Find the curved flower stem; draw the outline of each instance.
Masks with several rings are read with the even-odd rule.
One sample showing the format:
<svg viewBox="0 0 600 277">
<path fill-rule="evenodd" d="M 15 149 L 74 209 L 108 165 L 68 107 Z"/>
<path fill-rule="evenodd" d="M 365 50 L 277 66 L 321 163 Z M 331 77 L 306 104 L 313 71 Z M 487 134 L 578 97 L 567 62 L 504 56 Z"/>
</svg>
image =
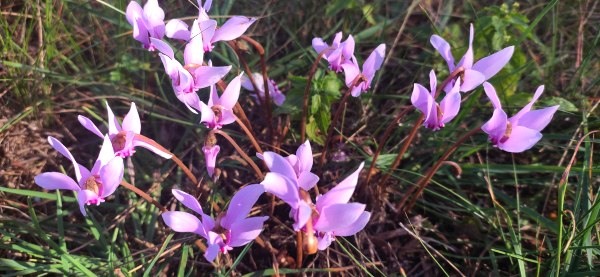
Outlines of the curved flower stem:
<svg viewBox="0 0 600 277">
<path fill-rule="evenodd" d="M 261 69 L 263 77 L 264 87 L 264 99 L 267 115 L 268 128 L 269 136 L 269 143 L 271 144 L 274 137 L 272 122 L 272 114 L 270 96 L 270 92 L 268 88 L 268 84 L 269 80 L 267 73 L 267 69 L 265 57 L 265 52 L 263 47 L 260 43 L 249 37 L 245 35 L 243 35 L 239 38 L 251 44 L 257 51 L 260 57 Z"/>
<path fill-rule="evenodd" d="M 233 110 L 236 116 L 240 118 L 243 123 L 252 131 L 253 130 L 252 126 L 240 104 L 238 103 L 237 102 L 233 108 Z M 220 80 L 217 82 L 217 86 L 221 92 L 224 92 L 227 86 L 224 81 Z"/>
<path fill-rule="evenodd" d="M 326 52 L 333 47 L 329 47 L 319 53 L 316 59 L 313 63 L 310 71 L 308 77 L 304 92 L 303 105 L 303 109 L 301 121 L 301 142 L 305 142 L 306 128 L 306 124 L 309 100 L 309 94 L 311 85 L 318 66 L 321 59 Z"/>
<path fill-rule="evenodd" d="M 155 206 L 162 212 L 166 212 L 168 210 L 167 209 L 150 196 L 144 192 L 133 185 L 123 180 L 121 180 L 121 185 L 126 188 L 132 191 L 147 201 Z"/>
<path fill-rule="evenodd" d="M 451 146 L 447 149 L 444 153 L 437 161 L 429 170 L 425 176 L 418 182 L 416 186 L 411 187 L 407 193 L 406 192 L 398 205 L 399 209 L 410 210 L 415 203 L 419 196 L 428 184 L 432 177 L 453 152 L 470 137 L 481 130 L 481 126 L 480 126 L 473 129 L 464 135 L 460 138 Z M 414 196 L 405 209 L 404 209 L 404 205 L 408 199 L 411 195 Z M 415 194 L 414 191 L 418 188 L 417 192 Z"/>
<path fill-rule="evenodd" d="M 387 181 L 391 175 L 400 164 L 403 157 L 415 136 L 419 128 L 424 120 L 424 114 L 421 114 L 415 123 L 410 133 L 391 166 L 388 172 L 379 182 L 377 186 L 379 190 L 379 188 L 383 188 L 383 186 Z M 437 87 L 434 98 L 437 98 L 443 89 L 447 86 L 449 82 L 453 80 L 458 76 L 463 73 L 465 69 L 462 67 L 458 67 L 443 81 L 441 85 Z"/>
<path fill-rule="evenodd" d="M 135 139 L 137 139 L 151 145 L 168 154 L 172 155 L 172 159 L 183 171 L 190 180 L 191 180 L 194 185 L 198 185 L 198 181 L 189 168 L 174 154 L 153 140 L 140 134 L 135 134 Z"/>
<path fill-rule="evenodd" d="M 360 82 L 365 80 L 365 77 L 360 73 L 353 81 L 338 104 L 338 107 L 330 124 L 327 133 L 327 138 L 326 136 L 324 147 L 322 151 L 319 163 L 319 172 L 322 173 L 322 169 L 325 159 L 327 155 L 328 147 L 330 143 L 332 135 L 333 135 L 334 127 L 339 119 L 344 109 L 344 105 L 347 100 L 351 94 L 352 89 L 357 86 Z"/>
<path fill-rule="evenodd" d="M 236 150 L 242 157 L 245 161 L 246 160 L 254 170 L 256 174 L 260 179 L 264 179 L 264 176 L 256 164 L 239 146 L 228 134 L 220 130 L 216 129 L 211 131 L 222 136 L 229 141 L 229 142 Z"/>
<path fill-rule="evenodd" d="M 297 250 L 296 268 L 298 269 L 302 267 L 303 257 L 303 239 L 302 231 L 297 231 L 296 234 Z"/>
<path fill-rule="evenodd" d="M 409 106 L 411 107 L 406 108 L 396 116 L 396 118 L 389 124 L 381 138 L 379 142 L 378 141 L 378 146 L 376 151 L 373 156 L 371 164 L 368 171 L 366 179 L 365 186 L 368 186 L 371 178 L 373 174 L 374 169 L 377 159 L 385 144 L 392 132 L 399 122 L 406 114 L 414 109 L 414 106 Z"/>
<path fill-rule="evenodd" d="M 242 65 L 243 68 L 254 89 L 254 93 L 255 93 L 261 106 L 264 106 L 264 99 L 260 97 L 259 93 L 258 92 L 259 90 L 255 80 L 252 74 L 252 72 L 247 62 L 243 56 L 239 48 L 234 41 L 229 41 L 228 43 L 229 45 L 234 51 L 238 57 L 238 59 Z"/>
<path fill-rule="evenodd" d="M 250 140 L 254 147 L 257 152 L 261 154 L 263 153 L 263 151 L 260 146 L 256 139 L 256 138 L 253 134 L 245 125 L 240 119 L 236 117 L 236 121 L 240 127 L 246 134 Z"/>
</svg>

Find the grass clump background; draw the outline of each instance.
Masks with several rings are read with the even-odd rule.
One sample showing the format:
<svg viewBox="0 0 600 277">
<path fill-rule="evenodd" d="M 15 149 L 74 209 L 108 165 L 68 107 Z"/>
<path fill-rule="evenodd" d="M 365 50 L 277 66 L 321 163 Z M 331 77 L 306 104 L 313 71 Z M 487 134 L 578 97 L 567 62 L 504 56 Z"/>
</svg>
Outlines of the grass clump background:
<svg viewBox="0 0 600 277">
<path fill-rule="evenodd" d="M 286 274 L 372 276 L 393 275 L 421 276 L 538 275 L 600 276 L 599 168 L 594 159 L 598 150 L 596 135 L 583 135 L 600 128 L 597 106 L 600 101 L 600 5 L 594 1 L 531 1 L 527 2 L 463 1 L 214 1 L 211 14 L 220 20 L 233 13 L 260 18 L 246 33 L 265 46 L 269 75 L 288 97 L 284 105 L 275 109 L 274 128 L 290 128 L 285 137 L 276 138 L 281 148 L 292 153 L 301 142 L 298 129 L 307 74 L 317 55 L 310 45 L 313 37 L 331 38 L 338 30 L 355 36 L 358 54 L 365 58 L 379 43 L 386 43 L 386 60 L 368 93 L 347 102 L 332 151 L 341 159 L 327 163 L 318 186 L 327 186 L 343 178 L 364 159 L 368 168 L 380 137 L 398 112 L 409 106 L 413 83 L 425 84 L 431 68 L 447 76 L 447 66 L 429 43 L 429 37 L 435 33 L 450 41 L 457 58 L 466 50 L 469 23 L 474 23 L 476 60 L 512 44 L 516 50 L 509 64 L 491 80 L 510 115 L 526 103 L 539 84 L 547 89 L 536 107 L 561 105 L 538 145 L 523 153 L 509 154 L 493 147 L 481 131 L 462 144 L 437 173 L 409 211 L 397 204 L 455 140 L 490 117 L 492 110 L 480 86 L 468 95 L 458 116 L 438 133 L 421 128 L 401 164 L 383 186 L 375 186 L 389 169 L 419 113 L 411 111 L 393 131 L 377 161 L 370 187 L 361 175 L 354 199 L 366 205 L 372 216 L 365 230 L 352 237 L 338 238 L 329 249 L 307 257 L 299 269 L 295 263 L 295 236 L 289 227 L 285 206 L 271 207 L 269 196 L 262 196 L 256 208 L 264 214 L 272 212 L 281 216 L 267 220 L 261 242 L 236 249 L 212 264 L 205 261 L 197 235 L 172 233 L 163 223 L 156 208 L 127 190 L 120 190 L 105 204 L 88 209 L 88 217 L 81 216 L 72 192 L 43 190 L 32 181 L 34 176 L 44 171 L 68 171 L 62 158 L 45 142 L 48 135 L 61 139 L 86 166 L 95 160 L 97 138 L 78 124 L 78 113 L 102 123 L 107 100 L 117 115 L 124 115 L 135 100 L 142 120 L 142 133 L 166 146 L 199 175 L 205 169 L 202 151 L 206 129 L 176 98 L 160 61 L 131 38 L 131 28 L 123 13 L 129 1 L 22 1 L 1 4 L 0 31 L 0 274 L 8 276 L 51 274 L 82 275 L 219 275 L 252 276 Z M 203 196 L 202 207 L 224 206 L 239 186 L 257 181 L 232 147 L 226 146 L 220 152 L 218 180 L 200 188 L 190 183 L 172 161 L 161 159 L 142 149 L 127 161 L 125 179 L 148 193 L 168 208 L 176 207 L 170 190 L 177 187 Z M 308 137 L 319 150 L 332 115 L 331 105 L 339 101 L 344 85 L 342 77 L 327 72 L 322 61 L 310 91 Z M 167 18 L 195 17 L 198 9 L 189 1 L 160 2 Z M 216 65 L 232 64 L 234 72 L 242 72 L 235 52 L 223 42 L 210 54 Z M 248 93 L 242 92 L 239 101 L 254 126 L 265 126 L 264 114 Z M 239 45 L 254 72 L 260 70 L 259 58 L 250 46 Z M 247 150 L 252 146 L 236 126 L 231 133 Z M 253 130 L 265 139 L 267 128 Z"/>
</svg>

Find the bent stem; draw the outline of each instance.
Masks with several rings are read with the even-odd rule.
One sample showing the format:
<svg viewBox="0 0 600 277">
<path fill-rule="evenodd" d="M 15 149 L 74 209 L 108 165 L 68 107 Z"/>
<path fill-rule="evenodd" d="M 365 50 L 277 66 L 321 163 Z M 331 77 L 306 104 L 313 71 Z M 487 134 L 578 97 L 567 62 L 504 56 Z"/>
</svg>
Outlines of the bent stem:
<svg viewBox="0 0 600 277">
<path fill-rule="evenodd" d="M 270 92 L 268 88 L 268 84 L 269 80 L 267 73 L 267 69 L 265 57 L 265 52 L 263 47 L 260 43 L 249 37 L 245 35 L 243 35 L 239 38 L 251 44 L 257 51 L 260 57 L 261 69 L 263 77 L 264 89 L 264 100 L 266 109 L 268 126 L 269 138 L 269 142 L 271 145 L 274 136 L 272 122 L 272 114 L 270 96 Z"/>
<path fill-rule="evenodd" d="M 263 151 L 260 146 L 256 139 L 256 138 L 253 134 L 245 125 L 240 119 L 236 117 L 235 119 L 238 124 L 241 128 L 246 134 L 250 140 L 254 147 L 257 152 L 261 154 L 263 153 Z"/>
<path fill-rule="evenodd" d="M 264 176 L 256 164 L 239 146 L 228 134 L 220 130 L 217 129 L 210 131 L 220 135 L 229 141 L 229 142 L 236 150 L 242 157 L 246 162 L 248 162 L 255 172 L 257 176 L 261 179 L 265 178 L 264 177 Z"/>
<path fill-rule="evenodd" d="M 172 160 L 181 168 L 186 175 L 192 182 L 194 185 L 198 185 L 198 181 L 189 168 L 174 154 L 153 140 L 140 134 L 135 134 L 135 138 L 146 143 L 151 145 L 168 154 L 172 156 Z"/>
<path fill-rule="evenodd" d="M 344 109 L 344 105 L 347 100 L 351 94 L 352 89 L 358 85 L 361 81 L 365 81 L 365 77 L 360 73 L 353 81 L 338 104 L 338 108 L 337 108 L 333 118 L 328 128 L 327 135 L 325 142 L 324 147 L 322 151 L 319 163 L 319 172 L 321 173 L 324 162 L 327 155 L 328 147 L 330 143 L 333 134 L 334 128 L 342 113 Z"/>
<path fill-rule="evenodd" d="M 429 183 L 433 176 L 439 169 L 454 151 L 470 137 L 481 130 L 481 126 L 473 129 L 464 135 L 456 141 L 453 145 L 449 147 L 446 151 L 430 169 L 424 177 L 418 182 L 416 186 L 411 187 L 407 193 L 406 192 L 398 205 L 398 209 L 399 209 L 410 210 L 425 188 Z M 418 189 L 414 196 L 405 209 L 404 209 L 404 205 L 408 199 L 412 195 L 416 188 Z"/>
<path fill-rule="evenodd" d="M 123 180 L 122 180 L 120 184 L 124 187 L 132 191 L 147 201 L 155 206 L 162 212 L 166 212 L 168 210 L 167 209 L 150 196 L 133 185 Z"/>
<path fill-rule="evenodd" d="M 414 138 L 415 137 L 419 127 L 420 127 L 424 120 L 424 114 L 422 114 L 415 123 L 410 133 L 395 159 L 386 175 L 381 179 L 377 186 L 379 191 L 387 181 L 391 175 L 397 168 L 400 164 L 403 157 Z M 434 98 L 437 98 L 443 89 L 447 86 L 449 82 L 453 80 L 458 76 L 463 73 L 465 69 L 462 67 L 458 67 L 446 78 L 436 90 Z"/>
<path fill-rule="evenodd" d="M 306 128 L 306 124 L 308 107 L 309 97 L 310 88 L 317 68 L 321 59 L 326 52 L 333 47 L 329 47 L 319 53 L 316 59 L 313 63 L 310 71 L 308 77 L 304 92 L 303 105 L 303 109 L 301 121 L 301 142 L 305 142 Z"/>
<path fill-rule="evenodd" d="M 236 102 L 235 107 L 234 105 L 233 110 L 236 116 L 240 118 L 243 123 L 252 131 L 253 129 L 251 124 L 240 104 Z M 226 83 L 222 80 L 217 81 L 217 86 L 221 92 L 222 93 L 224 92 L 226 88 Z"/>
</svg>

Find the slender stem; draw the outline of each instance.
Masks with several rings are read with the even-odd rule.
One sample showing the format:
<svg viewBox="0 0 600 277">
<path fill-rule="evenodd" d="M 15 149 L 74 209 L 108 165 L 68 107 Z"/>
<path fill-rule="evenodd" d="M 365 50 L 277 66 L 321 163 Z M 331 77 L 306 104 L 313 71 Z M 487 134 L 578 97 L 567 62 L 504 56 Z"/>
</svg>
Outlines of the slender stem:
<svg viewBox="0 0 600 277">
<path fill-rule="evenodd" d="M 263 151 L 260 146 L 256 139 L 256 138 L 253 134 L 245 125 L 240 119 L 236 117 L 236 121 L 238 124 L 246 134 L 250 140 L 254 147 L 257 152 L 262 154 L 263 152 Z"/>
<path fill-rule="evenodd" d="M 424 120 L 424 116 L 422 113 L 415 123 L 411 131 L 404 144 L 391 166 L 388 172 L 380 181 L 377 186 L 378 188 L 382 188 L 387 181 L 391 175 L 400 164 L 403 157 L 415 136 L 419 128 Z M 434 98 L 437 98 L 441 92 L 447 85 L 447 84 L 453 80 L 458 76 L 463 73 L 465 69 L 462 67 L 458 67 L 443 81 L 441 85 L 437 87 Z"/>
<path fill-rule="evenodd" d="M 407 206 L 405 210 L 409 210 L 415 203 L 419 196 L 428 184 L 432 177 L 453 152 L 470 137 L 480 131 L 482 127 L 478 127 L 473 129 L 464 135 L 460 138 L 451 146 L 445 152 L 430 169 L 424 177 L 419 181 L 417 186 L 412 187 L 404 196 L 398 205 L 399 208 L 402 209 L 408 198 L 412 195 L 414 196 Z M 414 190 L 418 187 L 417 192 L 413 195 Z"/>
<path fill-rule="evenodd" d="M 254 170 L 257 175 L 260 179 L 264 179 L 264 176 L 256 164 L 239 146 L 228 134 L 220 130 L 214 130 L 210 131 L 222 136 L 230 142 L 230 143 L 242 157 L 245 161 L 246 160 Z"/>
<path fill-rule="evenodd" d="M 229 41 L 228 43 L 237 55 L 240 62 L 254 89 L 254 93 L 255 93 L 261 106 L 264 106 L 264 99 L 260 97 L 259 90 L 259 89 L 254 78 L 251 70 L 246 60 L 245 59 L 234 41 Z"/>
<path fill-rule="evenodd" d="M 373 174 L 374 169 L 377 159 L 385 144 L 387 140 L 401 119 L 409 112 L 415 107 L 411 106 L 406 108 L 396 116 L 396 118 L 389 124 L 379 142 L 378 141 L 378 146 L 376 151 L 374 154 L 366 179 L 365 186 L 369 186 L 368 185 Z"/>
<path fill-rule="evenodd" d="M 239 38 L 251 44 L 257 51 L 260 57 L 261 69 L 263 77 L 264 87 L 264 99 L 267 115 L 268 128 L 269 136 L 269 143 L 271 144 L 274 137 L 272 122 L 272 113 L 270 97 L 270 92 L 268 88 L 268 84 L 269 80 L 267 73 L 267 69 L 265 57 L 265 52 L 263 47 L 260 43 L 249 37 L 245 35 L 243 35 Z"/>
<path fill-rule="evenodd" d="M 163 152 L 164 152 L 172 156 L 172 160 L 181 168 L 186 175 L 192 182 L 194 185 L 198 185 L 198 181 L 189 168 L 174 154 L 153 140 L 140 134 L 135 134 L 135 139 L 136 139 L 151 145 L 156 148 Z"/>
<path fill-rule="evenodd" d="M 296 232 L 297 250 L 297 255 L 296 268 L 298 269 L 302 267 L 303 257 L 303 236 L 302 231 L 298 231 Z"/>
<path fill-rule="evenodd" d="M 147 201 L 155 206 L 162 212 L 166 212 L 168 210 L 167 209 L 150 196 L 133 185 L 123 180 L 121 180 L 121 185 L 126 188 L 132 191 Z"/>
<path fill-rule="evenodd" d="M 253 130 L 252 126 L 243 109 L 239 103 L 236 103 L 236 104 L 233 109 L 233 110 L 235 114 L 244 124 L 252 133 L 253 131 Z"/>
<path fill-rule="evenodd" d="M 335 126 L 344 109 L 344 105 L 347 100 L 351 94 L 352 89 L 357 86 L 360 82 L 364 81 L 365 77 L 360 73 L 353 81 L 338 104 L 338 108 L 337 108 L 333 118 L 328 128 L 327 135 L 325 142 L 324 147 L 322 151 L 319 163 L 319 172 L 322 172 L 322 168 L 327 154 L 328 149 Z"/>
<path fill-rule="evenodd" d="M 308 108 L 309 100 L 309 94 L 313 79 L 320 61 L 324 54 L 331 49 L 331 47 L 324 50 L 319 53 L 316 59 L 313 63 L 310 71 L 308 77 L 304 92 L 303 107 L 303 111 L 301 121 L 301 142 L 305 142 L 306 128 L 306 124 Z"/>
</svg>

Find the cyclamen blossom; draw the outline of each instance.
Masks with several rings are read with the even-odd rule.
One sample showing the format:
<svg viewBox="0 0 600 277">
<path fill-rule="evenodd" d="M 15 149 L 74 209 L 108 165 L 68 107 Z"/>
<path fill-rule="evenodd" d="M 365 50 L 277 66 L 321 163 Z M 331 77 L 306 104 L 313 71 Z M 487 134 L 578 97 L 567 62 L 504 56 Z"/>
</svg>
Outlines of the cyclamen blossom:
<svg viewBox="0 0 600 277">
<path fill-rule="evenodd" d="M 195 91 L 212 85 L 216 83 L 231 70 L 231 66 L 214 67 L 209 63 L 208 67 L 203 65 L 204 52 L 202 49 L 202 37 L 199 35 L 201 31 L 197 25 L 193 25 L 197 27 L 192 28 L 192 32 L 194 36 L 186 46 L 184 52 L 184 67 L 175 59 L 173 49 L 161 40 L 151 39 L 156 48 L 160 51 L 159 55 L 164 66 L 166 72 L 171 78 L 173 88 L 178 99 L 186 105 L 190 111 L 197 113 L 193 108 L 198 107 L 200 100 Z"/>
<path fill-rule="evenodd" d="M 108 134 L 105 135 L 109 137 L 116 156 L 122 157 L 124 158 L 133 155 L 136 146 L 141 146 L 155 153 L 164 158 L 169 159 L 173 156 L 164 152 L 150 144 L 135 137 L 136 134 L 139 135 L 141 130 L 141 124 L 139 115 L 135 103 L 132 101 L 130 110 L 124 118 L 122 124 L 119 124 L 107 101 L 106 105 L 108 113 Z M 79 122 L 87 129 L 101 138 L 105 137 L 95 124 L 87 117 L 80 115 L 78 117 Z"/>
<path fill-rule="evenodd" d="M 266 191 L 277 196 L 285 202 L 291 207 L 290 215 L 294 220 L 294 230 L 300 230 L 310 218 L 312 211 L 310 204 L 303 200 L 301 193 L 301 189 L 306 192 L 314 187 L 319 180 L 318 176 L 310 172 L 313 164 L 313 159 L 311 147 L 308 140 L 298 148 L 295 155 L 291 155 L 285 158 L 278 154 L 273 152 L 267 151 L 261 155 L 257 154 L 266 164 L 271 172 L 267 173 L 262 183 Z"/>
<path fill-rule="evenodd" d="M 365 211 L 366 205 L 359 203 L 348 203 L 357 185 L 359 174 L 364 165 L 364 162 L 359 165 L 358 169 L 325 194 L 317 196 L 314 208 L 316 215 L 312 218 L 313 228 L 318 241 L 318 250 L 325 250 L 337 236 L 350 236 L 355 234 L 364 228 L 368 222 L 371 216 L 370 212 Z"/>
<path fill-rule="evenodd" d="M 279 90 L 275 81 L 269 78 L 268 85 L 269 95 L 273 100 L 276 105 L 281 106 L 286 98 L 284 94 Z M 256 72 L 251 74 L 257 87 L 258 91 L 256 95 L 252 95 L 256 100 L 257 96 L 264 99 L 265 92 L 264 85 L 264 80 L 262 74 Z M 249 77 L 243 75 L 241 86 L 247 90 L 254 91 L 254 87 L 251 82 Z"/>
<path fill-rule="evenodd" d="M 207 128 L 216 129 L 222 128 L 222 126 L 235 122 L 236 117 L 233 112 L 233 108 L 238 101 L 241 84 L 241 74 L 231 80 L 221 97 L 219 97 L 215 88 L 211 86 L 209 99 L 207 105 L 203 102 L 199 102 L 199 109 L 201 112 L 201 122 L 205 124 Z"/>
<path fill-rule="evenodd" d="M 533 105 L 541 95 L 544 89 L 543 85 L 538 87 L 531 101 L 516 114 L 512 117 L 508 118 L 504 110 L 503 110 L 495 89 L 492 85 L 487 82 L 483 84 L 486 93 L 494 107 L 494 112 L 492 118 L 482 126 L 482 130 L 488 134 L 491 141 L 495 146 L 505 151 L 515 153 L 522 152 L 529 149 L 539 141 L 542 137 L 541 131 L 548 125 L 560 105 L 557 105 L 537 110 L 531 110 Z"/>
<path fill-rule="evenodd" d="M 234 247 L 243 246 L 253 240 L 261 233 L 264 223 L 268 218 L 267 216 L 259 217 L 247 217 L 252 207 L 264 191 L 261 185 L 250 185 L 241 189 L 234 195 L 229 204 L 228 210 L 217 217 L 216 221 L 211 217 L 204 213 L 198 201 L 191 195 L 182 191 L 174 189 L 172 191 L 173 195 L 186 207 L 194 211 L 201 216 L 201 219 L 187 212 L 173 211 L 163 213 L 162 217 L 166 225 L 176 232 L 186 232 L 195 233 L 205 238 L 207 241 L 208 246 L 204 256 L 209 262 L 214 260 L 220 251 L 225 254 Z"/>
<path fill-rule="evenodd" d="M 160 7 L 157 0 L 148 0 L 143 9 L 141 7 L 137 2 L 133 1 L 130 2 L 126 10 L 126 17 L 129 23 L 133 28 L 133 35 L 134 39 L 142 43 L 142 46 L 150 51 L 155 51 L 155 45 L 150 40 L 150 38 L 162 39 L 165 33 L 165 28 L 164 19 L 165 15 L 163 10 Z"/>
<path fill-rule="evenodd" d="M 53 190 L 60 189 L 72 190 L 77 192 L 77 198 L 81 213 L 85 216 L 87 215 L 84 206 L 94 204 L 98 205 L 114 192 L 120 183 L 123 177 L 124 171 L 123 158 L 115 156 L 109 136 L 105 136 L 103 144 L 97 159 L 91 171 L 78 163 L 76 161 L 68 149 L 59 141 L 52 137 L 47 137 L 50 145 L 73 163 L 76 179 L 76 181 L 64 174 L 59 172 L 47 172 L 37 175 L 34 179 L 35 183 L 45 189 Z"/>
<path fill-rule="evenodd" d="M 202 5 L 202 1 L 198 0 L 198 6 L 200 7 L 198 19 L 192 24 L 192 32 L 188 31 L 188 25 L 183 21 L 176 19 L 170 20 L 166 26 L 166 33 L 167 37 L 176 39 L 187 40 L 193 39 L 195 36 L 193 29 L 198 28 L 203 31 L 201 33 L 201 38 L 203 42 L 203 47 L 204 51 L 209 52 L 214 48 L 213 43 L 220 41 L 229 41 L 240 37 L 257 19 L 243 16 L 233 16 L 217 29 L 217 21 L 209 18 L 207 13 L 210 9 L 212 1 L 206 1 L 204 6 Z"/>
<path fill-rule="evenodd" d="M 341 40 L 343 35 L 342 32 L 338 32 L 335 36 L 331 45 L 324 42 L 322 38 L 313 38 L 312 45 L 316 52 L 320 53 L 325 51 L 323 57 L 328 60 L 330 69 L 338 72 L 342 72 L 342 64 L 349 62 L 353 55 L 355 47 L 355 42 L 352 35 L 349 35 L 345 42 L 341 42 Z"/>
<path fill-rule="evenodd" d="M 362 68 L 362 73 L 354 55 L 350 61 L 345 63 L 341 65 L 343 68 L 345 75 L 345 82 L 348 87 L 352 86 L 355 79 L 361 74 L 366 80 L 363 80 L 354 86 L 351 90 L 351 95 L 355 97 L 359 96 L 363 93 L 368 91 L 377 70 L 379 70 L 383 62 L 385 54 L 385 44 L 381 44 L 373 51 L 365 61 Z"/>
<path fill-rule="evenodd" d="M 459 90 L 459 85 L 458 81 L 454 86 L 445 96 L 439 104 L 435 101 L 435 96 L 437 88 L 437 78 L 433 69 L 430 73 L 430 83 L 431 93 L 426 88 L 419 84 L 414 84 L 414 88 L 412 93 L 411 100 L 412 104 L 425 115 L 424 126 L 434 130 L 438 130 L 457 115 L 460 108 L 461 100 L 461 96 Z"/>
<path fill-rule="evenodd" d="M 474 63 L 474 57 L 472 44 L 474 36 L 474 31 L 473 24 L 470 25 L 469 45 L 468 49 L 459 62 L 455 65 L 454 60 L 449 43 L 441 37 L 434 35 L 431 37 L 430 41 L 433 46 L 441 55 L 447 61 L 450 73 L 461 66 L 465 71 L 460 75 L 460 92 L 466 92 L 474 89 L 485 81 L 491 78 L 503 68 L 513 55 L 514 50 L 514 46 L 507 47 Z M 455 79 L 443 89 L 448 92 L 454 85 Z"/>
</svg>

